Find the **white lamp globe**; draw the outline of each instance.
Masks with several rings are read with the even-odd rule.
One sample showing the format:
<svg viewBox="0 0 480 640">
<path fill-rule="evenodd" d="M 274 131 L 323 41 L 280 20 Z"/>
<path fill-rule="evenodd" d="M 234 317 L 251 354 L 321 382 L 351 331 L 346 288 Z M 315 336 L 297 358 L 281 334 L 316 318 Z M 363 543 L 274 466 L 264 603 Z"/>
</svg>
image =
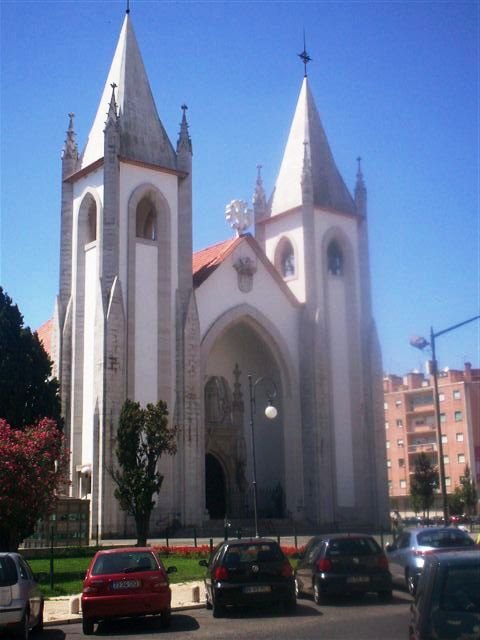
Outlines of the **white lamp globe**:
<svg viewBox="0 0 480 640">
<path fill-rule="evenodd" d="M 268 419 L 273 419 L 277 416 L 278 412 L 275 406 L 271 405 L 268 405 L 265 410 L 265 414 Z"/>
</svg>

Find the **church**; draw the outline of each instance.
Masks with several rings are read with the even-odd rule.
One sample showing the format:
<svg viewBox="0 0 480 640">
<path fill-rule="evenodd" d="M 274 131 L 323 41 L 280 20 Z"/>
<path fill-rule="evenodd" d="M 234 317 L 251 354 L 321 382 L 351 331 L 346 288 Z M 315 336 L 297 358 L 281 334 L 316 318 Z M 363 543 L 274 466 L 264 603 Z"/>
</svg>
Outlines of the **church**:
<svg viewBox="0 0 480 640">
<path fill-rule="evenodd" d="M 133 519 L 120 510 L 108 470 L 115 466 L 116 431 L 123 402 L 128 398 L 144 404 L 165 400 L 178 435 L 176 456 L 162 456 L 159 467 L 165 478 L 151 517 L 151 536 L 174 521 L 184 526 L 204 527 L 212 520 L 251 518 L 256 505 L 260 518 L 281 518 L 325 528 L 377 528 L 388 521 L 381 355 L 372 313 L 367 224 L 367 193 L 359 160 L 353 197 L 338 171 L 305 72 L 275 186 L 267 196 L 259 167 L 251 209 L 244 201 L 234 200 L 225 208 L 233 234 L 223 242 L 192 253 L 192 218 L 194 214 L 192 144 L 185 105 L 175 147 L 161 124 L 130 15 L 127 11 L 95 119 L 82 152 L 78 150 L 72 113 L 62 155 L 60 279 L 51 335 L 54 373 L 59 378 L 67 444 L 70 450 L 70 496 L 90 500 L 90 528 L 104 538 L 135 534 Z"/>
</svg>

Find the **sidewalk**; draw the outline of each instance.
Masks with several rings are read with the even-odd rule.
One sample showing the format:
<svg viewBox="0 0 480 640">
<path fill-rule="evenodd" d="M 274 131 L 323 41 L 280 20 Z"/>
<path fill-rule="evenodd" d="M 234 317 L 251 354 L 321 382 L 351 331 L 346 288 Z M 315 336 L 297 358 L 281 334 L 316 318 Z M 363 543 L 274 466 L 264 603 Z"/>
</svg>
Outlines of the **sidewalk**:
<svg viewBox="0 0 480 640">
<path fill-rule="evenodd" d="M 44 622 L 45 626 L 81 622 L 80 595 L 74 596 L 58 597 L 45 600 L 44 617 Z M 176 584 L 171 584 L 172 598 L 172 611 L 179 610 L 204 607 L 205 599 L 203 581 L 196 581 Z"/>
</svg>

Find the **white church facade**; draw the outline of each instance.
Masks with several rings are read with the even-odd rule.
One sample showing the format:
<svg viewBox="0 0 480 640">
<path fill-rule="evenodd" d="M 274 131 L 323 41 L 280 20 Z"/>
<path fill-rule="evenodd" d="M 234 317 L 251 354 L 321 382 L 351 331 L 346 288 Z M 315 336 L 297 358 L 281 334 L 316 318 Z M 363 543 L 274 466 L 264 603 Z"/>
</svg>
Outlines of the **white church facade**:
<svg viewBox="0 0 480 640">
<path fill-rule="evenodd" d="M 71 496 L 91 500 L 91 529 L 104 537 L 132 535 L 135 524 L 118 506 L 108 469 L 115 465 L 115 436 L 121 407 L 127 397 L 143 404 L 165 400 L 178 431 L 178 454 L 160 459 L 164 481 L 151 518 L 151 533 L 175 517 L 183 526 L 202 526 L 211 519 L 251 517 L 253 456 L 251 430 L 249 375 L 255 399 L 255 450 L 259 516 L 289 518 L 326 527 L 378 527 L 388 521 L 381 359 L 371 305 L 368 251 L 366 191 L 360 165 L 352 198 L 336 166 L 305 75 L 273 194 L 267 199 L 259 171 L 253 203 L 254 235 L 247 232 L 248 219 L 241 203 L 233 202 L 231 216 L 236 236 L 192 255 L 192 149 L 185 108 L 176 147 L 172 145 L 158 115 L 130 17 L 127 12 L 92 129 L 82 153 L 78 151 L 72 115 L 62 156 L 62 191 L 60 281 L 53 325 L 53 356 L 60 383 L 66 436 L 71 453 Z M 269 421 L 263 411 L 271 396 L 278 413 Z"/>
</svg>

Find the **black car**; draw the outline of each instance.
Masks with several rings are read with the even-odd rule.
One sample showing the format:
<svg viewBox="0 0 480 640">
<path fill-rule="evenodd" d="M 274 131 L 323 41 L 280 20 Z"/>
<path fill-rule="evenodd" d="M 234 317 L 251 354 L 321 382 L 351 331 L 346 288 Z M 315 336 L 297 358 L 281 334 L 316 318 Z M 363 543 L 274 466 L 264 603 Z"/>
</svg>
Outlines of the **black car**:
<svg viewBox="0 0 480 640">
<path fill-rule="evenodd" d="M 314 600 L 318 605 L 325 596 L 376 592 L 383 601 L 392 599 L 392 579 L 386 557 L 381 548 L 372 536 L 361 534 L 326 534 L 310 539 L 297 565 L 295 572 L 296 596 L 300 597 L 304 594 L 313 595 Z"/>
<path fill-rule="evenodd" d="M 411 607 L 411 619 L 409 629 L 409 640 L 427 640 L 434 638 L 453 640 L 478 640 L 480 636 L 480 554 L 476 551 L 463 550 L 455 551 L 438 550 L 428 555 L 417 588 L 414 601 Z"/>
<path fill-rule="evenodd" d="M 213 617 L 220 617 L 225 613 L 226 607 L 234 605 L 271 604 L 280 603 L 288 610 L 293 610 L 296 605 L 293 571 L 289 561 L 276 541 L 264 538 L 253 538 L 251 539 L 233 539 L 225 541 L 216 547 L 208 562 L 204 560 L 200 561 L 200 565 L 208 567 L 205 581 L 207 609 L 213 609 Z"/>
</svg>

